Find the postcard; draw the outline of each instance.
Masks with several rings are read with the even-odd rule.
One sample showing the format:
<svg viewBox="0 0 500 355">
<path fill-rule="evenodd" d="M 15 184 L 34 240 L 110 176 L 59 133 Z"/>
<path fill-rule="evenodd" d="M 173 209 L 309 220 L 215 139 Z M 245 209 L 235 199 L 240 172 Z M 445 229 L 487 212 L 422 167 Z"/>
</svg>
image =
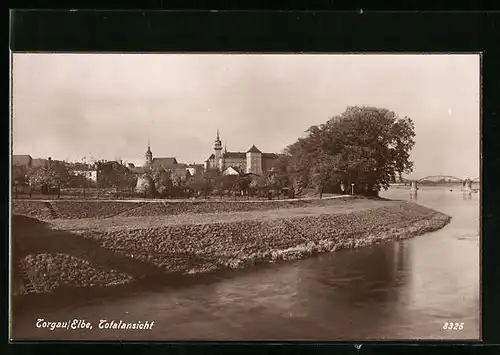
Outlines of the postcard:
<svg viewBox="0 0 500 355">
<path fill-rule="evenodd" d="M 481 336 L 480 203 L 480 54 L 329 53 L 25 53 L 12 53 L 10 295 L 10 340 L 165 340 L 283 341 L 296 340 L 331 341 L 400 340 L 479 340 Z"/>
</svg>

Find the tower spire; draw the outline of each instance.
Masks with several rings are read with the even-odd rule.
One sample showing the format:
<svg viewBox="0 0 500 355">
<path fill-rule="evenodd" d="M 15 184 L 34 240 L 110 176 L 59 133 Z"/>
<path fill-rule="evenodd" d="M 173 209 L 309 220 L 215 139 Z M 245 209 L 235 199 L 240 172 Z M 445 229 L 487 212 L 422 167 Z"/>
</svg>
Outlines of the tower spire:
<svg viewBox="0 0 500 355">
<path fill-rule="evenodd" d="M 148 164 L 148 165 L 152 163 L 152 153 L 150 147 L 150 140 L 148 137 L 148 148 L 145 155 L 146 159 L 146 164 Z"/>
<path fill-rule="evenodd" d="M 215 141 L 214 142 L 214 158 L 215 168 L 221 169 L 222 159 L 222 151 L 223 147 L 222 146 L 222 142 L 220 141 L 219 130 L 217 127 L 217 137 Z"/>
<path fill-rule="evenodd" d="M 222 143 L 220 139 L 219 129 L 217 127 L 217 133 L 216 140 L 214 142 L 214 148 L 218 149 L 222 149 Z"/>
</svg>

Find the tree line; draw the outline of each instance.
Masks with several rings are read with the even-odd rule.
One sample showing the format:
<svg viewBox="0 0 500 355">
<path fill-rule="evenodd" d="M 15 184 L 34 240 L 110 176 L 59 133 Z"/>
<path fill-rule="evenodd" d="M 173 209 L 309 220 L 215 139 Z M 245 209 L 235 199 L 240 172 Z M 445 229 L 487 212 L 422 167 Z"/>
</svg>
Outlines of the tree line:
<svg viewBox="0 0 500 355">
<path fill-rule="evenodd" d="M 95 184 L 82 174 L 71 174 L 67 163 L 59 162 L 28 170 L 24 167 L 14 166 L 13 172 L 15 183 L 22 184 L 28 182 L 30 186 L 48 186 L 60 190 L 61 187 L 72 186 L 84 188 L 94 184 L 100 188 L 115 187 L 117 191 L 137 188 L 137 192 L 150 197 L 178 197 L 234 194 L 270 196 L 269 194 L 278 195 L 286 192 L 288 196 L 300 195 L 306 190 L 313 190 L 321 196 L 325 193 L 352 193 L 376 196 L 381 189 L 387 189 L 390 183 L 401 179 L 402 174 L 412 173 L 413 163 L 409 158 L 414 145 L 415 129 L 412 119 L 408 117 L 400 118 L 394 111 L 373 107 L 352 106 L 347 108 L 342 114 L 332 117 L 323 124 L 310 126 L 305 135 L 286 147 L 272 168 L 260 176 L 248 174 L 232 175 L 223 175 L 217 171 L 209 171 L 184 180 L 173 171 L 155 166 L 146 168 L 142 174 L 142 183 L 137 183 L 138 176 L 122 165 L 115 162 L 97 161 L 92 163 L 97 172 L 97 180 Z"/>
<path fill-rule="evenodd" d="M 136 182 L 136 177 L 124 166 L 118 163 L 104 160 L 98 160 L 91 163 L 70 163 L 63 161 L 56 161 L 49 158 L 44 164 L 34 167 L 28 167 L 24 165 L 14 165 L 12 171 L 12 179 L 14 183 L 14 188 L 16 193 L 19 186 L 28 186 L 30 195 L 33 191 L 38 191 L 43 194 L 57 194 L 60 198 L 61 188 L 67 188 L 82 189 L 84 196 L 86 190 L 91 188 L 100 189 L 115 188 L 117 192 L 127 189 L 134 189 Z M 92 179 L 88 174 L 91 170 L 96 172 L 96 180 Z"/>
<path fill-rule="evenodd" d="M 365 107 L 353 106 L 348 108 L 341 114 L 333 117 L 323 124 L 311 127 L 306 131 L 308 135 L 300 138 L 285 149 L 286 156 L 284 164 L 292 182 L 296 189 L 311 188 L 315 189 L 320 195 L 324 192 L 342 192 L 354 186 L 354 192 L 365 195 L 377 195 L 382 188 L 387 189 L 390 183 L 394 182 L 404 174 L 412 173 L 413 162 L 409 160 L 410 153 L 415 143 L 414 139 L 415 133 L 413 120 L 408 117 L 400 118 L 394 111 L 372 107 Z"/>
<path fill-rule="evenodd" d="M 261 176 L 256 176 L 251 174 L 225 175 L 217 170 L 210 170 L 199 173 L 184 180 L 176 173 L 158 166 L 154 166 L 146 169 L 141 177 L 143 182 L 137 184 L 137 191 L 146 197 L 197 197 L 220 196 L 228 195 L 235 196 L 268 196 L 268 192 L 273 188 L 273 194 L 280 194 L 283 188 L 277 182 L 275 178 L 277 174 L 273 171 Z"/>
</svg>

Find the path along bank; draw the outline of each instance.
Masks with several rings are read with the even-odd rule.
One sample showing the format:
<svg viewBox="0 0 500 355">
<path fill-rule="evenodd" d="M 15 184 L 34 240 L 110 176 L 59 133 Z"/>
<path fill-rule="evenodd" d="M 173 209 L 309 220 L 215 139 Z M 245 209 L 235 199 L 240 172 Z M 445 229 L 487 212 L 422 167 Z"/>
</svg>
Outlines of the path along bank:
<svg viewBox="0 0 500 355">
<path fill-rule="evenodd" d="M 288 205 L 284 202 L 263 206 L 244 207 L 240 204 L 219 203 L 216 207 L 210 206 L 212 212 L 207 212 L 207 206 L 186 207 L 184 212 L 172 213 L 172 207 L 167 203 L 157 202 L 143 203 L 125 208 L 114 206 L 111 200 L 107 204 L 61 201 L 52 203 L 49 207 L 39 202 L 13 201 L 12 240 L 12 255 L 13 267 L 12 290 L 17 298 L 25 298 L 26 294 L 75 294 L 75 287 L 81 291 L 117 287 L 161 279 L 176 275 L 194 274 L 247 267 L 258 264 L 305 258 L 318 253 L 359 247 L 413 237 L 442 228 L 450 221 L 450 217 L 441 213 L 410 202 L 357 198 L 345 199 L 313 200 Z M 113 210 L 104 218 L 74 218 L 83 215 L 97 215 L 92 209 Z"/>
</svg>

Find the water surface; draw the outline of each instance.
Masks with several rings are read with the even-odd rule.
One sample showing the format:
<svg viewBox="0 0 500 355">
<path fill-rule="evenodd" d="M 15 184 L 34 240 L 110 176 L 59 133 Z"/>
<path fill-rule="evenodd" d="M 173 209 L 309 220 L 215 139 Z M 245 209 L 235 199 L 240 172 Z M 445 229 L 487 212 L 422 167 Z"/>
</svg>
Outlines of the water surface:
<svg viewBox="0 0 500 355">
<path fill-rule="evenodd" d="M 420 187 L 416 202 L 452 216 L 452 222 L 441 230 L 401 242 L 383 244 L 355 250 L 346 250 L 325 254 L 305 260 L 269 265 L 241 271 L 215 274 L 185 285 L 166 285 L 158 290 L 130 293 L 98 300 L 90 300 L 84 305 L 60 308 L 56 311 L 42 311 L 19 315 L 15 322 L 15 334 L 22 338 L 43 339 L 241 340 L 331 340 L 412 339 L 478 339 L 480 326 L 479 239 L 479 194 L 464 197 L 457 186 L 452 192 L 449 187 Z M 93 330 L 49 330 L 35 328 L 36 318 L 54 321 L 75 319 L 84 319 L 92 323 Z M 152 331 L 98 330 L 99 319 L 131 321 L 155 321 Z M 392 188 L 381 196 L 393 199 L 411 199 L 407 189 Z M 444 322 L 463 323 L 463 330 L 443 330 Z"/>
</svg>

